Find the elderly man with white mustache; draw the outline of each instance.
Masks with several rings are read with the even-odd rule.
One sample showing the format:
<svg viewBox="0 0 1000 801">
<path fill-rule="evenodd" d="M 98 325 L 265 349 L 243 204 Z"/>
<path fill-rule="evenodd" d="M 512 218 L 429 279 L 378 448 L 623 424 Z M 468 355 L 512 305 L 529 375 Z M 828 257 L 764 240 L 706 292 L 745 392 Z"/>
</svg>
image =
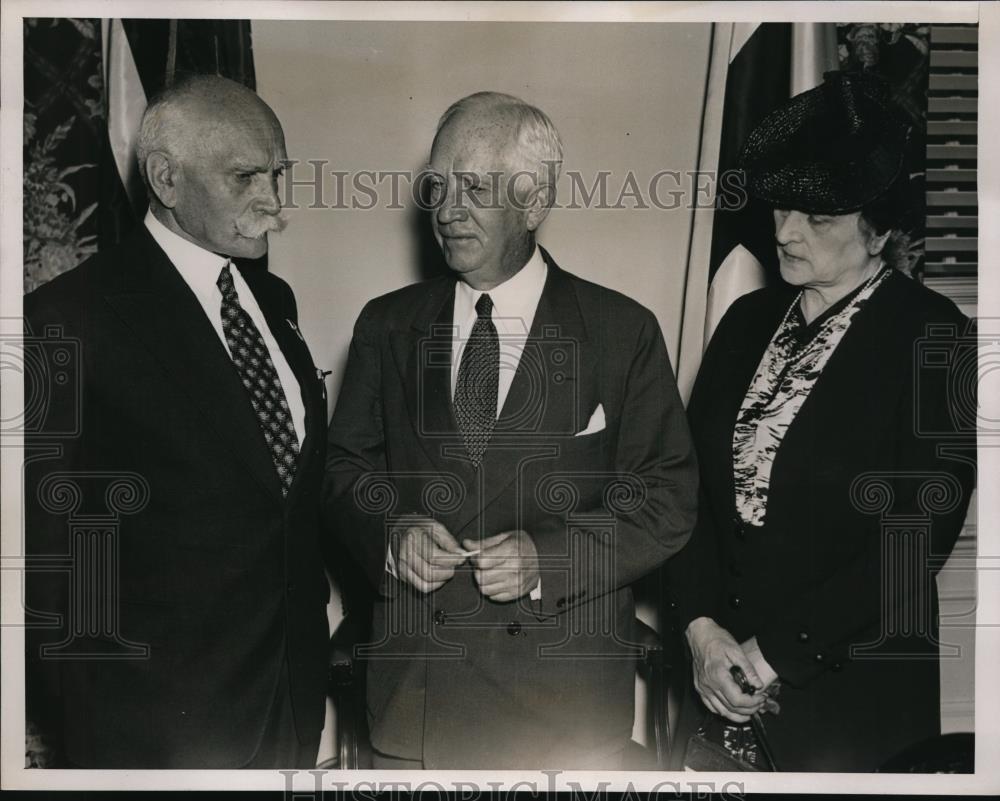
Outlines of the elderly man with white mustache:
<svg viewBox="0 0 1000 801">
<path fill-rule="evenodd" d="M 322 379 L 299 332 L 293 291 L 257 261 L 268 252 L 268 233 L 283 228 L 276 184 L 287 159 L 283 131 L 273 111 L 251 90 L 218 76 L 194 76 L 176 84 L 149 102 L 142 121 L 136 153 L 151 203 L 143 225 L 117 248 L 104 251 L 24 298 L 29 333 L 69 345 L 68 386 L 44 385 L 42 422 L 26 434 L 25 486 L 27 551 L 34 564 L 80 552 L 73 522 L 84 515 L 113 520 L 101 553 L 108 572 L 96 583 L 78 559 L 72 571 L 29 571 L 26 594 L 29 626 L 27 641 L 28 714 L 61 744 L 62 765 L 89 768 L 265 768 L 314 766 L 324 717 L 328 586 L 322 566 L 318 509 L 325 444 L 326 405 Z"/>
</svg>

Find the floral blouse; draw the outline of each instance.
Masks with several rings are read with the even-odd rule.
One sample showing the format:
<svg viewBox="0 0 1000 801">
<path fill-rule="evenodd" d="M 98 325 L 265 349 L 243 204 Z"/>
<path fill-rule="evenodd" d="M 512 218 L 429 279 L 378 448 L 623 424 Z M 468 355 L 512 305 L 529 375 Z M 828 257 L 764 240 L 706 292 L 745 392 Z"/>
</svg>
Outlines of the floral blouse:
<svg viewBox="0 0 1000 801">
<path fill-rule="evenodd" d="M 734 480 L 737 512 L 742 522 L 757 526 L 763 525 L 766 514 L 770 476 L 775 456 L 785 434 L 853 320 L 891 271 L 883 268 L 859 288 L 833 306 L 810 324 L 806 324 L 800 308 L 801 292 L 797 294 L 765 351 L 738 413 L 733 435 Z"/>
</svg>

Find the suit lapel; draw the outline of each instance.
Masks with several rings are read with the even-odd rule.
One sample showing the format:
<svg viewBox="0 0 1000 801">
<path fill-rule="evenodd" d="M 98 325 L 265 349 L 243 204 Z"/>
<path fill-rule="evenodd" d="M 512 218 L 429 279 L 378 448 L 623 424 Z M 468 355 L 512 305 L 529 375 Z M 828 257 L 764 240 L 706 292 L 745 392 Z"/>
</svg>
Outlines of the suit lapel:
<svg viewBox="0 0 1000 801">
<path fill-rule="evenodd" d="M 154 240 L 142 229 L 124 251 L 118 279 L 106 292 L 106 298 L 135 336 L 160 364 L 178 388 L 187 395 L 211 428 L 221 436 L 237 458 L 267 491 L 280 497 L 280 486 L 272 460 L 246 392 L 224 346 L 195 296 Z"/>
<path fill-rule="evenodd" d="M 508 436 L 521 438 L 538 433 L 563 435 L 576 433 L 583 426 L 577 426 L 577 397 L 580 349 L 587 340 L 587 332 L 570 276 L 559 268 L 545 250 L 540 249 L 549 269 L 523 353 L 497 423 L 498 443 Z"/>
<path fill-rule="evenodd" d="M 434 285 L 413 320 L 410 330 L 395 332 L 392 336 L 394 358 L 402 376 L 412 429 L 430 461 L 442 472 L 457 474 L 467 484 L 475 475 L 465 455 L 464 446 L 453 411 L 451 395 L 451 362 L 455 281 L 441 281 Z"/>
</svg>

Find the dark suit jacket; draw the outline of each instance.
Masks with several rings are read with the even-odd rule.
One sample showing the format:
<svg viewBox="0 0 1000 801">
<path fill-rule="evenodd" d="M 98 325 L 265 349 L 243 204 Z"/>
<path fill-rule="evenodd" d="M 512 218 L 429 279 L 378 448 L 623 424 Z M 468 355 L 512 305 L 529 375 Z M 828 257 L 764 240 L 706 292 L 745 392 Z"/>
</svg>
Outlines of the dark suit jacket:
<svg viewBox="0 0 1000 801">
<path fill-rule="evenodd" d="M 294 483 L 285 501 L 257 420 L 230 357 L 193 293 L 144 228 L 119 247 L 98 255 L 25 297 L 25 313 L 40 359 L 49 359 L 49 382 L 58 370 L 51 342 L 68 342 L 73 353 L 68 386 L 45 385 L 48 407 L 35 432 L 26 437 L 27 548 L 37 568 L 47 556 L 56 568 L 82 547 L 79 537 L 87 531 L 111 531 L 108 567 L 118 579 L 90 581 L 81 565 L 69 576 L 51 568 L 32 570 L 28 586 L 29 619 L 44 622 L 36 613 L 62 616 L 62 626 L 29 631 L 28 677 L 64 732 L 67 757 L 77 766 L 111 768 L 234 768 L 245 764 L 256 752 L 286 653 L 296 723 L 302 739 L 322 729 L 324 713 L 328 587 L 319 553 L 319 495 L 325 450 L 326 409 L 322 381 L 296 328 L 295 299 L 286 283 L 262 270 L 243 273 L 303 391 L 307 427 Z M 109 625 L 100 605 L 108 600 L 119 621 Z M 87 608 L 74 595 L 80 581 L 86 586 Z M 42 646 L 54 647 L 57 655 L 39 656 Z M 78 634 L 60 646 L 74 624 Z"/>
<path fill-rule="evenodd" d="M 375 607 L 373 644 L 369 649 L 368 703 L 375 747 L 391 754 L 422 759 L 427 767 L 571 767 L 624 747 L 632 729 L 635 657 L 631 582 L 661 564 L 686 541 L 694 519 L 696 469 L 689 437 L 662 336 L 654 316 L 632 300 L 561 271 L 544 251 L 549 273 L 523 356 L 480 470 L 471 469 L 452 414 L 450 375 L 454 278 L 443 278 L 407 287 L 370 302 L 361 314 L 355 330 L 342 391 L 330 426 L 326 510 L 382 595 Z M 467 563 L 439 590 L 425 596 L 385 574 L 386 538 L 406 512 L 438 518 L 459 541 L 519 528 L 531 533 L 542 560 L 542 600 L 495 603 L 480 596 Z M 602 432 L 576 437 L 601 403 L 608 423 Z"/>
<path fill-rule="evenodd" d="M 899 750 L 940 730 L 936 576 L 960 532 L 974 481 L 975 431 L 952 414 L 968 403 L 975 417 L 975 369 L 970 396 L 968 382 L 948 383 L 975 348 L 966 338 L 968 322 L 950 301 L 895 272 L 857 315 L 786 433 L 773 464 L 765 524 L 759 532 L 736 525 L 731 442 L 737 413 L 765 349 L 796 293 L 787 287 L 762 289 L 737 300 L 722 320 L 706 352 L 688 409 L 702 477 L 698 522 L 690 543 L 668 566 L 681 626 L 702 615 L 712 617 L 741 642 L 756 634 L 764 656 L 781 678 L 780 715 L 764 717 L 782 770 L 872 771 Z M 954 459 L 938 453 L 939 446 L 954 444 Z"/>
</svg>

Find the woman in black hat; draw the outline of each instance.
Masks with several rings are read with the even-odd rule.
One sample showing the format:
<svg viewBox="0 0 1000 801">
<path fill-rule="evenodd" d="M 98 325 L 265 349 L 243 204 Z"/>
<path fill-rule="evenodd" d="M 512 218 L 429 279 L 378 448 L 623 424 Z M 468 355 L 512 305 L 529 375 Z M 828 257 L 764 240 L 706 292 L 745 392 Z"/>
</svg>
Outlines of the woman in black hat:
<svg viewBox="0 0 1000 801">
<path fill-rule="evenodd" d="M 975 347 L 968 342 L 968 321 L 952 303 L 895 269 L 905 257 L 906 240 L 899 230 L 907 126 L 892 107 L 879 80 L 860 74 L 828 73 L 823 85 L 795 97 L 764 120 L 750 135 L 740 156 L 750 194 L 772 205 L 782 284 L 752 293 L 734 303 L 716 330 L 704 357 L 688 410 L 701 468 L 702 490 L 698 524 L 690 542 L 671 562 L 672 592 L 692 655 L 694 699 L 682 718 L 708 726 L 733 755 L 761 766 L 760 723 L 779 770 L 872 772 L 900 750 L 940 732 L 937 603 L 934 579 L 962 528 L 974 479 L 974 446 L 945 455 L 939 445 L 962 437 L 954 418 L 975 406 Z M 948 397 L 956 363 L 973 364 L 966 396 Z M 920 359 L 931 350 L 952 359 L 950 369 Z"/>
</svg>

